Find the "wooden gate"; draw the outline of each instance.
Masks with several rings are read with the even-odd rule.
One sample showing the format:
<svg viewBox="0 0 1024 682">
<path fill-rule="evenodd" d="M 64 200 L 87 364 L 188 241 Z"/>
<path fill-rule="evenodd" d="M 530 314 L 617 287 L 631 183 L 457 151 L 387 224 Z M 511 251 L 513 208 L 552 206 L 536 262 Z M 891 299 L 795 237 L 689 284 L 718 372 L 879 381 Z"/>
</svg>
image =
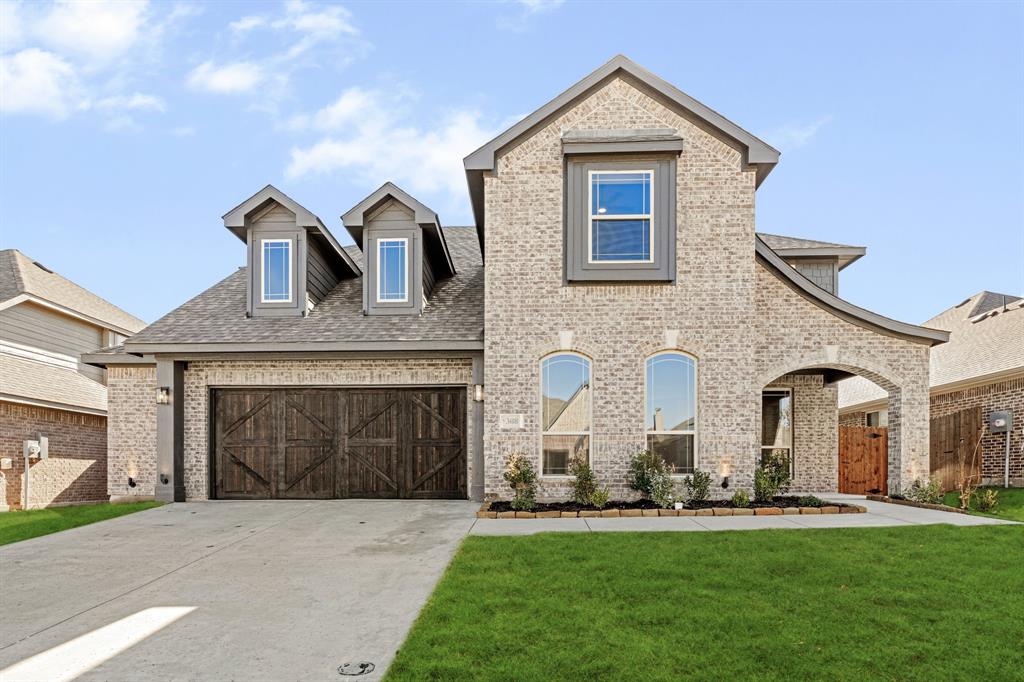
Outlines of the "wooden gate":
<svg viewBox="0 0 1024 682">
<path fill-rule="evenodd" d="M 888 462 L 888 448 L 887 429 L 883 427 L 840 426 L 839 431 L 839 474 L 838 487 L 840 493 L 861 494 L 885 494 L 887 490 Z"/>
<path fill-rule="evenodd" d="M 214 474 L 214 497 L 222 499 L 308 499 L 339 497 L 380 498 L 464 498 L 466 494 L 466 392 L 456 388 L 384 389 L 222 389 L 214 391 L 211 463 Z"/>
<path fill-rule="evenodd" d="M 956 489 L 958 485 L 959 465 L 962 456 L 970 472 L 977 480 L 980 475 L 982 453 L 977 441 L 983 434 L 984 424 L 979 406 L 930 420 L 930 476 L 941 480 L 943 491 Z"/>
</svg>

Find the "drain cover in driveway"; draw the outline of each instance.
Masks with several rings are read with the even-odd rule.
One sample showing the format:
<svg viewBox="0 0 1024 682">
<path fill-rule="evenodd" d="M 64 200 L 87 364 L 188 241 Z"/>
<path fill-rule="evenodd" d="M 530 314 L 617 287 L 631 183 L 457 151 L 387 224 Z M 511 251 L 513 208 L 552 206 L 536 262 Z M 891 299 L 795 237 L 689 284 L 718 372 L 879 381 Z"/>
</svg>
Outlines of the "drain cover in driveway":
<svg viewBox="0 0 1024 682">
<path fill-rule="evenodd" d="M 370 662 L 357 662 L 355 663 L 346 663 L 338 667 L 338 674 L 345 676 L 357 676 L 367 674 L 374 671 L 375 667 L 374 664 Z"/>
</svg>

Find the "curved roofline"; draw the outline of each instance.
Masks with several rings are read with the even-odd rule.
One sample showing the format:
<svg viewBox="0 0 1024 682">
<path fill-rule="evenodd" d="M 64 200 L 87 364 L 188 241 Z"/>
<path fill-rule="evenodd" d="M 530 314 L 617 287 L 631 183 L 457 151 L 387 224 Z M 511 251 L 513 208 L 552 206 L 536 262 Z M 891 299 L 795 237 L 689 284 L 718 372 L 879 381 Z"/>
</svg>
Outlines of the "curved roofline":
<svg viewBox="0 0 1024 682">
<path fill-rule="evenodd" d="M 850 303 L 831 294 L 817 286 L 798 272 L 768 246 L 759 236 L 755 236 L 755 245 L 756 255 L 765 265 L 799 293 L 814 304 L 854 324 L 919 343 L 923 343 L 932 346 L 947 342 L 951 334 L 947 331 L 929 328 L 902 322 L 888 318 Z"/>
</svg>

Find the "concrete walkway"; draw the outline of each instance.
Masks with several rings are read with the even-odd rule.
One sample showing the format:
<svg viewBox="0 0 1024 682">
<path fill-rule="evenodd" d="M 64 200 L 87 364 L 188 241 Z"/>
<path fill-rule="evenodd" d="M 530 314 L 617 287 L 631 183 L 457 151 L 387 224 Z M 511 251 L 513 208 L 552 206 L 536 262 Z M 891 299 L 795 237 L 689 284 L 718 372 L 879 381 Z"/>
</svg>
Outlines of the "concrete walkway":
<svg viewBox="0 0 1024 682">
<path fill-rule="evenodd" d="M 0 678 L 3 682 L 54 680 L 339 680 L 338 667 L 347 662 L 372 661 L 377 670 L 358 679 L 379 679 L 472 523 L 478 504 L 462 501 L 404 501 L 334 500 L 330 501 L 223 502 L 175 504 L 7 546 L 0 548 Z"/>
<path fill-rule="evenodd" d="M 580 518 L 554 519 L 477 519 L 469 533 L 475 535 L 526 535 L 550 531 L 593 532 L 608 531 L 707 531 L 814 528 L 853 528 L 941 524 L 969 526 L 1013 524 L 1009 521 L 865 500 L 863 496 L 821 494 L 824 500 L 855 503 L 867 507 L 868 513 L 858 514 L 800 515 L 774 516 L 679 517 Z"/>
</svg>

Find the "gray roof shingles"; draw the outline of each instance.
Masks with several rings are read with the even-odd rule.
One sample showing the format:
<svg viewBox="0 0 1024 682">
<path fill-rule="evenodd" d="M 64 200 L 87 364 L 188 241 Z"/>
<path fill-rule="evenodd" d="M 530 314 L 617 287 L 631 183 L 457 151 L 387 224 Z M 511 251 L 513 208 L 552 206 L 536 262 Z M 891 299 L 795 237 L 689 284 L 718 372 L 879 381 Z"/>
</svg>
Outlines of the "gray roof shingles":
<svg viewBox="0 0 1024 682">
<path fill-rule="evenodd" d="M 758 236 L 773 250 L 798 249 L 841 248 L 860 248 L 849 245 L 794 237 L 781 235 L 777 235 L 758 232 Z"/>
<path fill-rule="evenodd" d="M 242 268 L 133 336 L 128 343 L 135 348 L 137 344 L 290 343 L 379 341 L 477 341 L 483 339 L 483 267 L 475 227 L 446 227 L 444 231 L 457 272 L 453 277 L 440 281 L 431 294 L 423 313 L 417 316 L 365 316 L 362 311 L 362 277 L 343 280 L 304 318 L 246 318 L 246 269 Z M 354 245 L 345 249 L 361 265 L 363 256 Z"/>
<path fill-rule="evenodd" d="M 0 394 L 26 399 L 32 401 L 39 401 L 99 411 L 107 411 L 107 391 L 104 385 L 72 369 L 67 369 L 28 359 L 0 354 Z"/>
</svg>

